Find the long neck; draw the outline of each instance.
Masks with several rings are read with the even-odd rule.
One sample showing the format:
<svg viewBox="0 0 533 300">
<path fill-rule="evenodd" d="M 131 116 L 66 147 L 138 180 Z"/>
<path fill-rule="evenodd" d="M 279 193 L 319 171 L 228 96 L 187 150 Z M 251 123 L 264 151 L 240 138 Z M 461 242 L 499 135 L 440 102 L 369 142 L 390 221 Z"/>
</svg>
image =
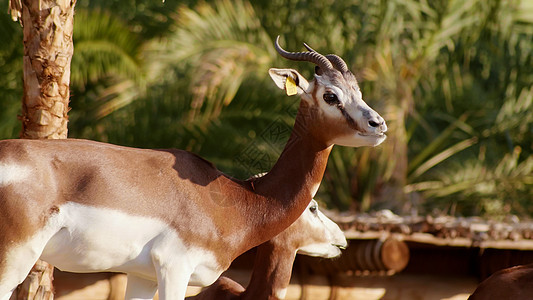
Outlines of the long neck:
<svg viewBox="0 0 533 300">
<path fill-rule="evenodd" d="M 257 248 L 257 252 L 252 275 L 249 285 L 241 295 L 241 299 L 283 299 L 290 281 L 293 263 L 295 258 L 296 252 L 286 247 L 277 246 L 269 241 L 264 243 Z"/>
<path fill-rule="evenodd" d="M 253 182 L 254 190 L 260 197 L 251 203 L 255 212 L 252 222 L 264 230 L 260 233 L 251 238 L 261 243 L 268 240 L 289 226 L 299 217 L 313 197 L 322 179 L 332 147 L 320 142 L 312 135 L 310 115 L 306 104 L 301 104 L 296 119 L 292 133 L 279 159 L 269 173 Z"/>
</svg>

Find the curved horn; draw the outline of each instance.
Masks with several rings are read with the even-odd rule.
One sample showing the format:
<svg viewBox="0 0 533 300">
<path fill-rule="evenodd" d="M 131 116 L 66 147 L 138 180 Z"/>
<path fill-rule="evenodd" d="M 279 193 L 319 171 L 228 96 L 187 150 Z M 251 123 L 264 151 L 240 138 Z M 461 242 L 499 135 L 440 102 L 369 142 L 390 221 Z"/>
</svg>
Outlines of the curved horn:
<svg viewBox="0 0 533 300">
<path fill-rule="evenodd" d="M 304 42 L 304 44 L 303 42 L 304 46 L 308 51 L 313 52 L 318 52 L 312 48 L 307 44 Z"/>
<path fill-rule="evenodd" d="M 335 68 L 343 73 L 349 71 L 348 67 L 344 60 L 340 57 L 334 54 L 329 54 L 325 56 L 331 63 L 332 63 Z M 313 49 L 308 45 L 304 42 L 304 47 L 309 51 L 319 53 Z"/>
<path fill-rule="evenodd" d="M 334 54 L 329 54 L 325 56 L 334 66 L 335 68 L 343 73 L 348 72 L 349 70 L 347 65 L 345 61 L 340 57 Z"/>
<path fill-rule="evenodd" d="M 281 48 L 279 44 L 279 40 L 280 36 L 278 36 L 275 43 L 275 47 L 278 53 L 283 57 L 290 60 L 299 61 L 308 61 L 313 63 L 317 65 L 324 70 L 333 68 L 332 64 L 326 57 L 321 54 L 317 52 L 289 52 Z"/>
</svg>

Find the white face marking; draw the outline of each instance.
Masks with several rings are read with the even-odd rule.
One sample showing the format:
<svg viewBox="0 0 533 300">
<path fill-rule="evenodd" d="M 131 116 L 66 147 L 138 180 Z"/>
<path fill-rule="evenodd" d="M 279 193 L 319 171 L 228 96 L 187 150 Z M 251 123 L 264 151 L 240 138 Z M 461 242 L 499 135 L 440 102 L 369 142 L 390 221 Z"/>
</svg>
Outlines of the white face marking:
<svg viewBox="0 0 533 300">
<path fill-rule="evenodd" d="M 363 135 L 357 132 L 352 135 L 348 135 L 337 137 L 330 142 L 332 143 L 341 146 L 355 147 L 370 146 L 376 146 L 382 143 L 386 139 L 386 135 Z"/>
<path fill-rule="evenodd" d="M 302 231 L 303 229 L 307 235 L 307 239 L 298 250 L 298 253 L 312 256 L 329 257 L 334 257 L 340 255 L 341 251 L 337 246 L 341 246 L 346 247 L 347 242 L 343 233 L 336 223 L 335 223 L 318 210 L 318 206 L 315 200 L 312 200 L 308 207 L 300 217 L 297 222 L 301 222 L 299 225 Z M 312 207 L 316 208 L 313 213 Z"/>
<path fill-rule="evenodd" d="M 358 126 L 362 132 L 355 131 L 351 134 L 334 138 L 330 143 L 339 145 L 352 147 L 371 146 L 376 146 L 382 143 L 387 138 L 383 133 L 387 131 L 387 127 L 385 123 L 378 127 L 373 127 L 369 125 L 369 121 L 379 122 L 383 120 L 377 113 L 364 102 L 361 91 L 357 85 L 354 94 L 344 92 L 343 90 L 336 86 L 326 77 L 315 75 L 316 80 L 319 85 L 316 91 L 316 96 L 320 108 L 329 119 L 334 119 L 345 120 L 345 117 L 336 105 L 329 105 L 323 99 L 323 95 L 328 91 L 333 93 L 337 96 L 343 108 Z"/>
<path fill-rule="evenodd" d="M 24 181 L 26 179 L 30 177 L 31 173 L 31 168 L 27 166 L 16 164 L 10 164 L 0 163 L 0 186 L 7 185 L 16 182 Z"/>
<path fill-rule="evenodd" d="M 328 118 L 335 119 L 333 118 L 344 119 L 344 118 L 338 108 L 333 105 L 329 105 L 324 101 L 323 96 L 326 92 L 326 91 L 330 91 L 336 94 L 338 98 L 342 103 L 344 98 L 344 94 L 342 90 L 331 83 L 328 79 L 321 76 L 315 75 L 316 80 L 319 84 L 316 91 L 315 95 L 320 108 Z"/>
</svg>

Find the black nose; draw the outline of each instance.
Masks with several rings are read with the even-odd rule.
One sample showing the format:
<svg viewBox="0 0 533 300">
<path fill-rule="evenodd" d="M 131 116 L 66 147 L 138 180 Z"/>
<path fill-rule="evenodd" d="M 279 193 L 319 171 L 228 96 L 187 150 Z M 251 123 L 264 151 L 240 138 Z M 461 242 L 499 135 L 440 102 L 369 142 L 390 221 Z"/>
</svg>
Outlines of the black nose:
<svg viewBox="0 0 533 300">
<path fill-rule="evenodd" d="M 380 123 L 379 123 L 374 120 L 370 120 L 368 123 L 370 126 L 376 128 L 374 127 L 379 127 L 380 125 Z"/>
</svg>

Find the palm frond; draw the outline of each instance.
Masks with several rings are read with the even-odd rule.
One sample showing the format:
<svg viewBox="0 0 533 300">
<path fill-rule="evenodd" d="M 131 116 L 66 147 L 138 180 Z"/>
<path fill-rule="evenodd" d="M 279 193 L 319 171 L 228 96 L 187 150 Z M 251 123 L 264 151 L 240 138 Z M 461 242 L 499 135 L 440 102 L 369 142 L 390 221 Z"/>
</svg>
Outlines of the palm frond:
<svg viewBox="0 0 533 300">
<path fill-rule="evenodd" d="M 190 119 L 201 118 L 209 119 L 220 114 L 222 108 L 230 103 L 244 80 L 257 74 L 262 77 L 266 76 L 266 71 L 275 56 L 271 40 L 259 23 L 253 8 L 247 1 L 217 1 L 214 5 L 206 4 L 199 4 L 194 10 L 186 7 L 181 7 L 175 17 L 176 21 L 176 26 L 173 33 L 162 42 L 154 43 L 149 49 L 147 56 L 158 56 L 158 61 L 151 65 L 151 78 L 158 77 L 162 74 L 167 73 L 169 68 L 174 68 L 178 65 L 188 65 L 187 73 L 195 74 L 191 78 L 190 90 L 194 96 Z"/>
<path fill-rule="evenodd" d="M 74 30 L 74 39 L 75 51 L 72 62 L 71 83 L 77 86 L 83 86 L 100 78 L 112 75 L 140 80 L 142 76 L 140 69 L 141 62 L 138 57 L 140 48 L 140 42 L 136 36 L 131 32 L 127 25 L 107 12 L 97 11 L 77 10 L 75 19 Z"/>
<path fill-rule="evenodd" d="M 74 34 L 74 53 L 71 68 L 72 109 L 70 126 L 73 136 L 80 135 L 81 128 L 92 122 L 108 115 L 127 105 L 144 93 L 146 84 L 143 62 L 140 57 L 141 42 L 126 24 L 108 12 L 97 10 L 90 10 L 78 9 L 75 17 Z"/>
<path fill-rule="evenodd" d="M 513 152 L 503 157 L 499 163 L 493 168 L 487 166 L 485 161 L 477 159 L 466 163 L 456 164 L 454 168 L 450 168 L 440 174 L 439 181 L 428 181 L 411 184 L 406 186 L 406 191 L 423 193 L 427 197 L 433 197 L 437 199 L 447 199 L 454 195 L 454 202 L 464 205 L 473 205 L 477 210 L 469 213 L 484 213 L 500 215 L 511 212 L 507 210 L 494 210 L 496 203 L 500 203 L 498 207 L 502 207 L 505 203 L 509 203 L 509 199 L 513 199 L 514 212 L 519 211 L 523 213 L 527 211 L 530 215 L 533 211 L 529 204 L 531 194 L 530 193 L 533 188 L 533 157 L 529 156 L 521 161 L 520 157 L 521 149 L 516 147 Z"/>
</svg>

